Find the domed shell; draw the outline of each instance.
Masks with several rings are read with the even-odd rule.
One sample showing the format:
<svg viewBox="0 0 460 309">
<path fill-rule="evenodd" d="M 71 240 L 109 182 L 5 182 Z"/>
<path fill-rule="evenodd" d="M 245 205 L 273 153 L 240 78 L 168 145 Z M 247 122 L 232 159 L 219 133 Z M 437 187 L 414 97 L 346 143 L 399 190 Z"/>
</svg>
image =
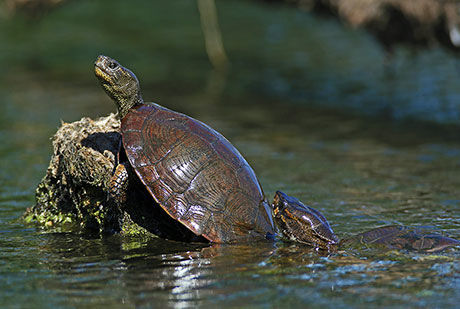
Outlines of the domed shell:
<svg viewBox="0 0 460 309">
<path fill-rule="evenodd" d="M 265 237 L 269 234 L 275 234 L 269 205 L 266 200 L 254 172 L 242 156 L 223 136 L 203 123 L 183 114 L 169 110 L 156 104 L 144 104 L 134 108 L 122 119 L 121 130 L 124 148 L 131 165 L 156 202 L 173 218 L 180 222 L 197 235 L 201 235 L 213 242 L 232 242 L 255 237 Z"/>
</svg>

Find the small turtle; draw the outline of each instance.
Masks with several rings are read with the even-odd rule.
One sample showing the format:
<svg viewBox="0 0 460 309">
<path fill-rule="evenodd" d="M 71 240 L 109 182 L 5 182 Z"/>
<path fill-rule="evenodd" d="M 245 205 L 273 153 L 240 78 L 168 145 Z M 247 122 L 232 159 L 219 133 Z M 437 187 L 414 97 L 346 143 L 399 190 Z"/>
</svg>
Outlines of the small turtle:
<svg viewBox="0 0 460 309">
<path fill-rule="evenodd" d="M 376 228 L 350 237 L 340 241 L 333 231 L 326 219 L 318 210 L 305 205 L 297 199 L 278 191 L 275 196 L 273 204 L 275 224 L 279 227 L 282 235 L 286 238 L 290 240 L 307 244 L 316 248 L 332 251 L 355 244 L 378 245 L 393 249 L 401 249 L 415 251 L 420 251 L 429 253 L 441 251 L 447 248 L 460 245 L 460 241 L 452 238 L 434 234 L 428 234 L 421 229 L 412 228 L 403 226 L 385 226 Z"/>
</svg>

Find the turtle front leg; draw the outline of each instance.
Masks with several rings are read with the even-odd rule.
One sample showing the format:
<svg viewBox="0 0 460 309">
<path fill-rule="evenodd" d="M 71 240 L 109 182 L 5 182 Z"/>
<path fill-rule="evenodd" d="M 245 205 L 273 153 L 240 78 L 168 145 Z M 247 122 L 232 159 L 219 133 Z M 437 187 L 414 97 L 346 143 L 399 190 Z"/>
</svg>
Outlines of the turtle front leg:
<svg viewBox="0 0 460 309">
<path fill-rule="evenodd" d="M 104 217 L 103 230 L 110 234 L 116 233 L 121 231 L 122 222 L 123 214 L 123 207 L 127 201 L 127 193 L 129 181 L 128 182 L 129 175 L 128 168 L 125 163 L 121 163 L 117 165 L 115 170 L 110 180 L 108 185 L 108 189 L 107 200 L 104 206 Z"/>
<path fill-rule="evenodd" d="M 109 196 L 117 205 L 119 207 L 126 203 L 127 199 L 127 192 L 129 181 L 129 175 L 128 170 L 125 163 L 121 163 L 117 165 L 117 166 L 110 180 L 109 187 Z"/>
</svg>

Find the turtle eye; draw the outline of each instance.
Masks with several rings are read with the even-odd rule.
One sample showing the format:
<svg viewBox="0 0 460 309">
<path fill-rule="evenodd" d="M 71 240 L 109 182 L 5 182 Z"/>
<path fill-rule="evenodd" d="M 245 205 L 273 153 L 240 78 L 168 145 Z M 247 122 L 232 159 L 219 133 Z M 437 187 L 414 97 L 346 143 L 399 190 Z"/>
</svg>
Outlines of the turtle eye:
<svg viewBox="0 0 460 309">
<path fill-rule="evenodd" d="M 113 62 L 109 62 L 108 67 L 113 70 L 117 68 L 118 66 L 118 64 L 116 62 L 112 61 Z"/>
</svg>

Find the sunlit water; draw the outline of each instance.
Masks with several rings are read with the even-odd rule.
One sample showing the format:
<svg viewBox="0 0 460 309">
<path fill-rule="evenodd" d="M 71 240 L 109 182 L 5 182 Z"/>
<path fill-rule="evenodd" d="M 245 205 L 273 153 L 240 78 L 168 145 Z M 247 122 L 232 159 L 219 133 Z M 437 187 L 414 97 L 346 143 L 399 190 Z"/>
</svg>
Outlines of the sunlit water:
<svg viewBox="0 0 460 309">
<path fill-rule="evenodd" d="M 164 17 L 166 35 L 154 45 L 143 39 L 138 51 L 119 47 L 115 42 L 104 44 L 100 36 L 96 47 L 69 52 L 78 64 L 52 63 L 61 46 L 55 44 L 52 50 L 35 59 L 39 66 L 14 68 L 5 64 L 14 63 L 13 54 L 21 48 L 14 44 L 1 55 L 7 69 L 0 87 L 0 234 L 0 307 L 144 307 L 242 306 L 249 307 L 322 307 L 337 308 L 379 306 L 384 307 L 456 307 L 460 300 L 460 265 L 458 248 L 435 254 L 380 250 L 375 248 L 343 248 L 338 254 L 323 256 L 306 246 L 278 241 L 239 245 L 203 246 L 152 239 L 127 238 L 116 236 L 93 239 L 77 232 L 69 233 L 26 226 L 17 218 L 34 203 L 34 188 L 45 173 L 51 151 L 50 138 L 62 120 L 72 121 L 84 116 L 103 116 L 114 110 L 114 106 L 99 87 L 92 73 L 92 62 L 103 48 L 121 56 L 120 62 L 137 71 L 144 89 L 144 97 L 202 120 L 225 135 L 241 152 L 255 170 L 269 200 L 278 189 L 320 210 L 328 219 L 335 232 L 342 238 L 382 225 L 395 224 L 424 227 L 460 240 L 460 136 L 458 127 L 391 121 L 420 113 L 418 118 L 447 123 L 457 122 L 455 111 L 459 91 L 455 84 L 457 60 L 441 51 L 425 52 L 411 60 L 403 50 L 385 70 L 380 50 L 363 35 L 288 9 L 270 9 L 229 1 L 222 9 L 222 26 L 233 62 L 231 71 L 225 76 L 213 75 L 201 48 L 184 51 L 181 46 L 184 29 L 172 23 L 177 19 Z M 43 30 L 73 13 L 86 16 L 85 9 L 75 5 L 52 14 L 49 23 L 41 23 L 38 31 L 52 35 Z M 235 26 L 258 22 L 254 37 L 230 32 L 231 17 L 242 17 Z M 317 28 L 304 38 L 309 44 L 301 43 L 293 32 L 300 25 Z M 196 13 L 193 5 L 179 0 L 176 5 Z M 16 29 L 18 35 L 30 36 L 30 28 Z M 189 31 L 200 34 L 199 22 L 194 21 L 195 28 Z M 445 117 L 439 112 L 439 106 L 447 106 Z M 455 102 L 438 106 L 434 100 Z M 341 112 L 325 108 L 337 107 L 342 101 Z M 365 48 L 364 57 L 354 49 Z M 353 116 L 343 110 L 358 112 L 359 116 Z M 134 52 L 140 58 L 129 60 Z M 24 57 L 32 62 L 27 50 Z"/>
</svg>

